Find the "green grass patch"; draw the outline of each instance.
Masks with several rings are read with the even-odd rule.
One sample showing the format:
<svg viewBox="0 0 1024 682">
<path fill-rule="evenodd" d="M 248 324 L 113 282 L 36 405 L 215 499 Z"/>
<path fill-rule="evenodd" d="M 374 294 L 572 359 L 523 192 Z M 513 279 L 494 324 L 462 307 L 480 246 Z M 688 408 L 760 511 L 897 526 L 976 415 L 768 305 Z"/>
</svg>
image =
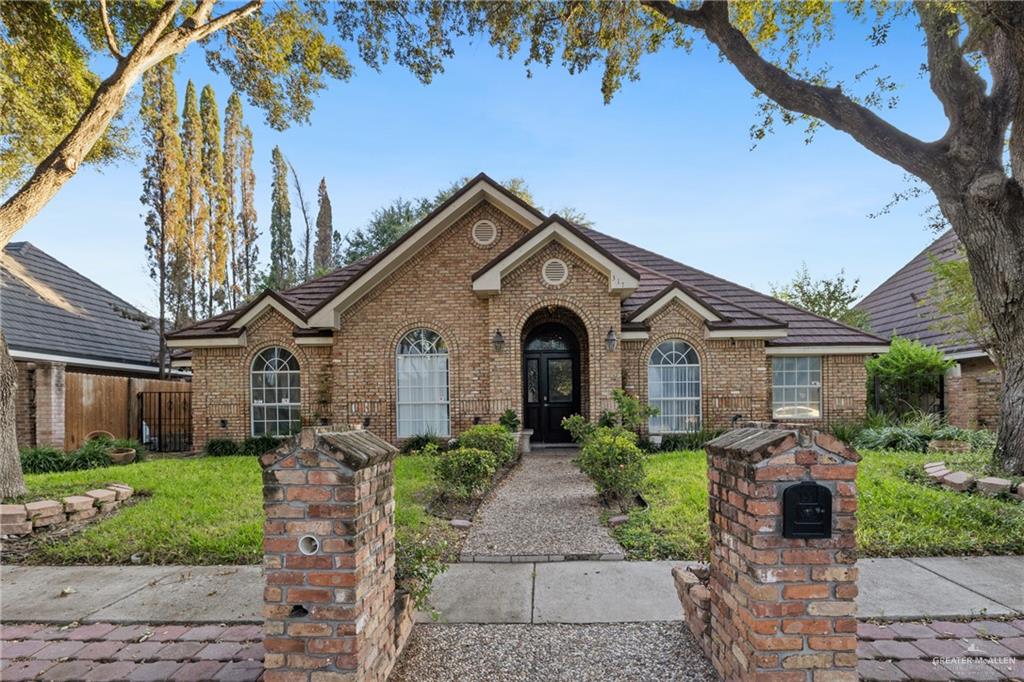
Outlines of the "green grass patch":
<svg viewBox="0 0 1024 682">
<path fill-rule="evenodd" d="M 1016 501 L 952 492 L 927 484 L 916 475 L 924 462 L 935 459 L 935 455 L 897 452 L 863 452 L 858 475 L 859 508 L 857 541 L 859 554 L 866 557 L 1007 554 L 1024 554 L 1024 505 Z M 632 559 L 704 559 L 708 547 L 706 457 L 701 451 L 658 453 L 646 459 L 643 494 L 651 506 L 648 511 L 634 510 L 628 522 L 614 530 L 614 534 Z"/>
<path fill-rule="evenodd" d="M 105 520 L 88 526 L 69 538 L 42 542 L 28 560 L 37 563 L 76 564 L 127 564 L 135 554 L 146 564 L 256 564 L 262 561 L 262 535 L 263 523 L 261 471 L 258 459 L 249 455 L 149 461 L 131 465 L 61 473 L 26 475 L 30 499 L 58 498 L 116 482 L 127 483 L 145 496 Z M 445 523 L 428 515 L 424 507 L 430 496 L 432 461 L 428 458 L 402 457 L 396 459 L 396 527 L 429 530 Z"/>
</svg>

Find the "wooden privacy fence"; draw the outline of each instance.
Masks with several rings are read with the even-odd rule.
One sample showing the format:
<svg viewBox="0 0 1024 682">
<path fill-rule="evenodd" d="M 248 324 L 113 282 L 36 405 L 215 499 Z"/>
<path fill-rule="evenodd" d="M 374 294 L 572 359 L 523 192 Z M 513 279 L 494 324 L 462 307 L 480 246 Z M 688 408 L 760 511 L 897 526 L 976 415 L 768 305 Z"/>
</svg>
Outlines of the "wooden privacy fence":
<svg viewBox="0 0 1024 682">
<path fill-rule="evenodd" d="M 106 431 L 118 438 L 139 438 L 139 394 L 145 391 L 190 391 L 190 383 L 181 381 L 125 377 L 72 372 L 67 372 L 65 376 L 65 450 L 71 451 L 80 447 L 90 433 L 97 431 Z"/>
</svg>

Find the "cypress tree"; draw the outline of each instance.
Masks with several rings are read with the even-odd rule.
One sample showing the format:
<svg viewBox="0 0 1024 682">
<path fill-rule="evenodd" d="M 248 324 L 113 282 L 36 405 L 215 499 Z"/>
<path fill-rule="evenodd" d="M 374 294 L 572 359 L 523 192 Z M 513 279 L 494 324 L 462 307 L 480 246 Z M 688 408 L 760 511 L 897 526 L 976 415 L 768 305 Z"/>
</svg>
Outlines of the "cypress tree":
<svg viewBox="0 0 1024 682">
<path fill-rule="evenodd" d="M 233 92 L 229 98 L 225 114 L 223 162 L 224 166 L 223 194 L 225 205 L 225 215 L 227 220 L 228 256 L 227 302 L 232 307 L 238 306 L 238 299 L 241 289 L 239 285 L 241 225 L 237 201 L 239 184 L 243 118 L 243 113 L 241 100 L 237 92 Z"/>
<path fill-rule="evenodd" d="M 256 284 L 258 261 L 258 248 L 257 241 L 259 233 L 255 205 L 255 175 L 253 165 L 252 131 L 247 125 L 241 134 L 240 157 L 240 207 L 239 218 L 240 228 L 239 271 L 241 279 L 240 288 L 245 300 L 253 295 Z"/>
<path fill-rule="evenodd" d="M 288 188 L 288 167 L 287 162 L 279 147 L 275 146 L 272 152 L 272 164 L 273 170 L 270 232 L 271 240 L 270 267 L 267 283 L 268 288 L 283 289 L 292 285 L 295 278 L 296 265 L 292 240 L 291 212 Z"/>
<path fill-rule="evenodd" d="M 186 194 L 185 225 L 188 256 L 189 305 L 190 315 L 193 320 L 198 319 L 200 298 L 205 288 L 203 272 L 205 263 L 206 239 L 206 230 L 209 214 L 203 181 L 203 133 L 197 97 L 194 84 L 189 80 L 186 90 L 182 120 L 182 144 L 185 167 L 185 190 Z"/>
<path fill-rule="evenodd" d="M 316 220 L 316 238 L 314 252 L 314 266 L 316 275 L 322 274 L 330 270 L 333 264 L 332 252 L 333 240 L 332 209 L 325 178 L 322 177 L 318 192 L 318 212 Z"/>
<path fill-rule="evenodd" d="M 210 211 L 210 220 L 207 235 L 207 262 L 206 267 L 207 283 L 206 314 L 212 316 L 218 306 L 223 307 L 227 280 L 228 228 L 229 215 L 226 209 L 224 186 L 224 169 L 219 112 L 214 91 L 210 85 L 206 85 L 201 92 L 200 110 L 203 136 L 203 154 L 202 173 L 207 205 Z"/>
</svg>

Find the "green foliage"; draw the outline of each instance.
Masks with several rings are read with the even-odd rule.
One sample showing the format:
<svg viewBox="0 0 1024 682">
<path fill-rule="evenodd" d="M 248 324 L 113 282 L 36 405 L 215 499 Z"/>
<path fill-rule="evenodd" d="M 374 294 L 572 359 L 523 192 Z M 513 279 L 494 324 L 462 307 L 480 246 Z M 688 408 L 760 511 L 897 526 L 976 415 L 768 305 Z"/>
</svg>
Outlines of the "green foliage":
<svg viewBox="0 0 1024 682">
<path fill-rule="evenodd" d="M 612 426 L 620 426 L 625 429 L 634 432 L 638 432 L 651 416 L 656 416 L 660 413 L 659 409 L 644 403 L 636 396 L 630 394 L 622 388 L 612 390 L 612 398 L 616 405 L 616 410 L 606 414 L 606 418 L 610 420 Z"/>
<path fill-rule="evenodd" d="M 515 432 L 519 431 L 521 423 L 519 417 L 514 409 L 509 408 L 499 417 L 499 424 L 510 432 Z"/>
<path fill-rule="evenodd" d="M 428 599 L 431 592 L 434 579 L 448 568 L 444 558 L 448 545 L 444 540 L 434 540 L 424 533 L 403 529 L 396 534 L 395 549 L 395 585 L 409 594 L 417 610 L 424 611 L 429 609 Z"/>
<path fill-rule="evenodd" d="M 984 350 L 1000 364 L 997 351 L 998 344 L 991 327 L 981 309 L 969 264 L 961 247 L 957 258 L 943 261 L 930 254 L 930 269 L 934 277 L 934 283 L 927 296 L 918 305 L 930 305 L 936 310 L 930 327 L 947 335 L 961 343 L 975 345 Z"/>
<path fill-rule="evenodd" d="M 803 263 L 802 268 L 790 283 L 783 285 L 771 284 L 771 292 L 774 297 L 820 316 L 863 329 L 869 329 L 869 317 L 864 311 L 855 310 L 852 306 L 859 297 L 857 291 L 859 279 L 847 282 L 844 269 L 833 278 L 812 279 L 806 263 Z"/>
<path fill-rule="evenodd" d="M 438 449 L 443 449 L 445 442 L 440 438 L 435 435 L 427 433 L 415 435 L 405 439 L 401 446 L 400 451 L 405 454 L 421 451 L 431 445 Z"/>
<path fill-rule="evenodd" d="M 937 396 L 943 374 L 954 364 L 952 360 L 947 360 L 938 348 L 922 345 L 919 341 L 893 336 L 888 352 L 866 360 L 869 392 L 871 396 L 877 381 L 880 410 L 898 416 L 917 409 L 927 409 Z"/>
<path fill-rule="evenodd" d="M 996 437 L 994 433 L 983 430 L 974 431 L 951 426 L 944 422 L 940 416 L 913 410 L 900 420 L 885 420 L 874 418 L 871 425 L 861 425 L 851 424 L 839 427 L 839 431 L 849 438 L 841 438 L 858 449 L 903 451 L 910 452 L 927 452 L 931 440 L 955 440 L 970 443 L 973 451 L 981 453 L 994 451 Z M 834 426 L 833 433 L 837 434 Z"/>
<path fill-rule="evenodd" d="M 586 441 L 597 429 L 599 425 L 585 419 L 582 415 L 577 415 L 568 416 L 562 420 L 562 427 L 568 431 L 575 442 L 582 443 Z"/>
<path fill-rule="evenodd" d="M 725 431 L 721 429 L 711 429 L 703 428 L 697 431 L 688 433 L 676 433 L 664 435 L 662 439 L 660 450 L 665 451 L 701 450 L 707 442 L 717 437 Z"/>
<path fill-rule="evenodd" d="M 616 503 L 623 509 L 629 509 L 643 481 L 643 453 L 637 445 L 635 435 L 615 428 L 600 427 L 584 442 L 578 462 L 581 470 L 593 480 L 600 496 L 608 503 Z"/>
<path fill-rule="evenodd" d="M 458 499 L 469 499 L 481 493 L 496 471 L 498 465 L 495 456 L 487 450 L 459 447 L 439 454 L 436 461 L 435 472 L 443 492 L 448 496 Z"/>
<path fill-rule="evenodd" d="M 268 435 L 252 437 L 246 438 L 243 442 L 240 449 L 239 454 L 253 456 L 259 456 L 279 447 L 285 438 Z"/>
<path fill-rule="evenodd" d="M 483 424 L 474 426 L 462 433 L 459 437 L 459 447 L 484 450 L 488 451 L 493 454 L 498 467 L 504 466 L 514 460 L 517 452 L 517 440 L 509 431 L 499 424 Z"/>
<path fill-rule="evenodd" d="M 235 440 L 228 438 L 215 438 L 208 441 L 205 448 L 205 453 L 210 456 L 231 456 L 241 454 L 241 448 Z"/>
<path fill-rule="evenodd" d="M 279 147 L 274 146 L 272 153 L 273 178 L 272 182 L 270 234 L 271 238 L 270 267 L 266 283 L 267 289 L 283 289 L 292 285 L 296 278 L 296 264 L 292 242 L 291 211 L 288 184 L 288 169 L 287 162 Z"/>
<path fill-rule="evenodd" d="M 37 447 L 23 448 L 20 452 L 21 465 L 23 473 L 28 474 L 58 472 L 67 470 L 67 460 L 63 451 L 57 448 L 48 446 L 35 446 Z"/>
<path fill-rule="evenodd" d="M 77 450 L 67 456 L 67 470 L 71 471 L 106 467 L 111 465 L 110 452 L 112 440 L 108 439 L 94 439 L 86 442 Z"/>
</svg>

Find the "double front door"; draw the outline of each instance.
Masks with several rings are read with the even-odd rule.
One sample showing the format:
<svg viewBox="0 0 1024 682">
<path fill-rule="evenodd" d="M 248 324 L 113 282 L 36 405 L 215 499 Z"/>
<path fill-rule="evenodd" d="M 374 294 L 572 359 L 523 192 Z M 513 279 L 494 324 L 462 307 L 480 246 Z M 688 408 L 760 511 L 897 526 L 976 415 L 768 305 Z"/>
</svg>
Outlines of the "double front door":
<svg viewBox="0 0 1024 682">
<path fill-rule="evenodd" d="M 560 324 L 548 324 L 537 328 L 528 336 L 524 345 L 523 368 L 524 403 L 524 426 L 534 430 L 532 440 L 536 442 L 553 443 L 569 442 L 572 438 L 562 426 L 562 419 L 580 412 L 579 391 L 579 352 L 575 337 L 569 329 Z"/>
</svg>

